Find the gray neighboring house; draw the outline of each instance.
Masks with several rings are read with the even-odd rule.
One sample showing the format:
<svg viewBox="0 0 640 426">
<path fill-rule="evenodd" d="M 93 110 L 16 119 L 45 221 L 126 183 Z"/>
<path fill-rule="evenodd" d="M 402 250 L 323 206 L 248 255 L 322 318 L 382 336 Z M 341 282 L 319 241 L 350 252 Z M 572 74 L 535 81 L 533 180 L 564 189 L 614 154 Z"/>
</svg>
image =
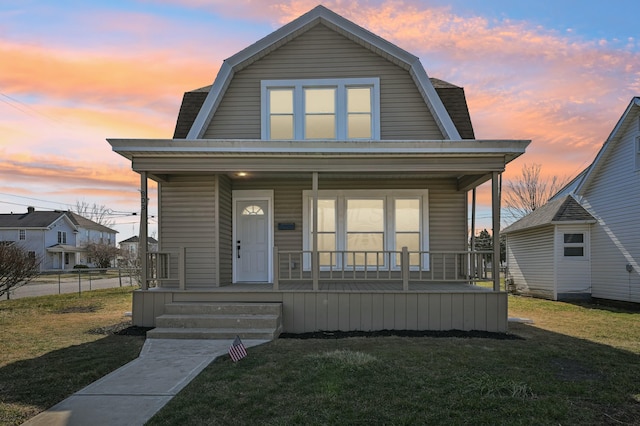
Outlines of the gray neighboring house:
<svg viewBox="0 0 640 426">
<path fill-rule="evenodd" d="M 119 242 L 120 252 L 120 259 L 128 266 L 133 266 L 138 258 L 140 237 L 134 236 Z M 147 250 L 150 252 L 157 252 L 158 248 L 158 241 L 154 238 L 149 236 L 147 239 Z"/>
<path fill-rule="evenodd" d="M 29 207 L 26 213 L 20 213 L 0 214 L 0 241 L 18 244 L 42 260 L 40 267 L 41 271 L 72 269 L 76 264 L 86 265 L 90 267 L 95 266 L 87 259 L 85 247 L 88 242 L 99 242 L 115 246 L 117 231 L 96 223 L 70 211 L 36 211 L 33 207 Z"/>
<path fill-rule="evenodd" d="M 557 300 L 565 300 L 591 297 L 636 303 L 640 302 L 640 210 L 640 97 L 634 97 L 619 120 L 592 163 L 546 204 L 502 231 L 506 236 L 508 279 L 516 292 Z"/>
<path fill-rule="evenodd" d="M 156 327 L 153 335 L 179 335 L 191 320 L 175 327 L 172 311 L 197 317 L 197 312 L 218 312 L 230 304 L 249 312 L 248 304 L 272 303 L 279 312 L 274 333 L 326 330 L 449 329 L 505 331 L 507 327 L 507 293 L 501 290 L 498 269 L 469 271 L 470 263 L 489 254 L 468 251 L 469 191 L 491 180 L 494 227 L 499 228 L 499 180 L 507 164 L 524 153 L 530 140 L 476 140 L 462 87 L 429 77 L 417 57 L 320 5 L 224 61 L 212 86 L 185 93 L 173 139 L 108 139 L 114 151 L 129 160 L 141 181 L 141 240 L 146 238 L 148 178 L 158 183 L 158 253 L 140 259 L 157 270 L 142 267 L 141 288 L 133 295 L 133 324 Z M 476 281 L 491 279 L 493 288 L 474 285 Z M 252 335 L 248 325 L 231 335 Z M 242 324 L 244 319 L 233 320 L 229 324 Z"/>
</svg>

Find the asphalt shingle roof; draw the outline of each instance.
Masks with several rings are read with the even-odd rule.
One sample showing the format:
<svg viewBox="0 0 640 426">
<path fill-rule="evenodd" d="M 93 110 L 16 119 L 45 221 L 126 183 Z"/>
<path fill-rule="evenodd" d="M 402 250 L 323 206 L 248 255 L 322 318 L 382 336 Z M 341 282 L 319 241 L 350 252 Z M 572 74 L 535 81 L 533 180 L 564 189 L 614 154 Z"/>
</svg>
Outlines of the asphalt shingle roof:
<svg viewBox="0 0 640 426">
<path fill-rule="evenodd" d="M 595 218 L 570 195 L 566 195 L 557 199 L 552 200 L 504 229 L 501 233 L 510 233 L 515 232 L 559 222 L 566 222 L 595 221 Z"/>
<path fill-rule="evenodd" d="M 31 228 L 45 228 L 49 226 L 62 216 L 66 216 L 75 226 L 95 230 L 102 232 L 117 233 L 116 231 L 85 218 L 73 212 L 53 211 L 32 211 L 23 213 L 0 214 L 0 228 L 20 228 L 24 229 Z"/>
</svg>

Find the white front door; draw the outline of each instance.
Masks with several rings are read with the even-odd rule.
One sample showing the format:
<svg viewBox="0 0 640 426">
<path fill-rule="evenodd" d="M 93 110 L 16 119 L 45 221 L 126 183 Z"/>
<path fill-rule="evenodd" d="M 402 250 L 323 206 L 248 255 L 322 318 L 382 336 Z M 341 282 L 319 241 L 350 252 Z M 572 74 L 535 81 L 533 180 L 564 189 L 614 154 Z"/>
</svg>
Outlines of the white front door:
<svg viewBox="0 0 640 426">
<path fill-rule="evenodd" d="M 244 200 L 236 200 L 234 259 L 236 274 L 236 282 L 269 282 L 270 249 L 269 226 L 270 222 L 269 213 L 269 200 Z"/>
</svg>

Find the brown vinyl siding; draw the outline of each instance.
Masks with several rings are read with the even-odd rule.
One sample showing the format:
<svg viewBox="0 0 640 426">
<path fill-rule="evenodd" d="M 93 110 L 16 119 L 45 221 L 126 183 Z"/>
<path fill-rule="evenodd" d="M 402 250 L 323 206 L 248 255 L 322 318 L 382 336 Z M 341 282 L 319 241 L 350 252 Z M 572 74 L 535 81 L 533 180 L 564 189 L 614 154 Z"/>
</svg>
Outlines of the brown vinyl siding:
<svg viewBox="0 0 640 426">
<path fill-rule="evenodd" d="M 163 251 L 176 251 L 181 247 L 186 247 L 186 274 L 187 288 L 207 287 L 216 286 L 216 247 L 215 198 L 215 176 L 171 176 L 169 180 L 158 185 L 162 202 L 162 220 L 159 228 L 159 232 Z M 170 266 L 177 269 L 177 264 Z"/>
<path fill-rule="evenodd" d="M 323 25 L 317 26 L 235 74 L 203 138 L 224 139 L 261 139 L 260 80 L 281 79 L 311 79 L 380 77 L 380 103 L 381 139 L 440 140 L 443 136 L 408 71 L 398 66 L 330 29 Z"/>
</svg>

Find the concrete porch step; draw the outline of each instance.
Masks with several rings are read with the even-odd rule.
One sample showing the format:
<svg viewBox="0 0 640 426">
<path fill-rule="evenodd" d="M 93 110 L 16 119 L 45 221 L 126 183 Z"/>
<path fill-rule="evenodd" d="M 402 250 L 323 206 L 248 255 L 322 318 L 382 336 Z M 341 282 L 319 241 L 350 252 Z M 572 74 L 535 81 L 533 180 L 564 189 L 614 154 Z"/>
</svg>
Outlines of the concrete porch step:
<svg viewBox="0 0 640 426">
<path fill-rule="evenodd" d="M 232 314 L 266 314 L 281 315 L 282 308 L 280 303 L 253 303 L 213 302 L 175 302 L 165 305 L 165 314 L 217 314 L 221 315 Z"/>
<path fill-rule="evenodd" d="M 161 328 L 241 328 L 245 329 L 256 328 L 277 328 L 279 324 L 280 316 L 271 314 L 267 315 L 261 314 L 231 314 L 227 315 L 215 314 L 164 314 L 156 319 L 156 327 Z"/>
<path fill-rule="evenodd" d="M 147 338 L 168 339 L 234 339 L 237 335 L 242 339 L 274 340 L 280 333 L 282 329 L 237 329 L 233 328 L 229 329 L 215 328 L 159 328 L 157 327 L 147 332 Z"/>
<path fill-rule="evenodd" d="M 182 339 L 232 339 L 238 336 L 247 339 L 274 340 L 282 332 L 282 305 L 278 303 L 251 303 L 243 302 L 239 303 L 227 302 L 175 302 L 165 305 L 164 313 L 156 318 L 155 322 L 156 328 L 147 332 L 147 338 Z"/>
</svg>

